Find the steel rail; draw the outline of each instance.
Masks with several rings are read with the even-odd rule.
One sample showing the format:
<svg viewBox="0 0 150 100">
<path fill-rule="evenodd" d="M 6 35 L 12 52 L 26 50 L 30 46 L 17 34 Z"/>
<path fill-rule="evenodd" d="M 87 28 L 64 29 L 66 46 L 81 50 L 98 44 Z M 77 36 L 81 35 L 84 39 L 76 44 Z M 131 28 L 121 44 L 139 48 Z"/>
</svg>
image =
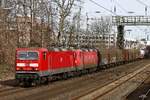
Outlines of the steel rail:
<svg viewBox="0 0 150 100">
<path fill-rule="evenodd" d="M 139 74 L 148 67 L 150 66 L 150 64 L 149 64 L 147 65 L 146 65 L 143 67 L 135 71 L 124 76 L 123 76 L 117 80 L 116 80 L 109 84 L 99 88 L 97 88 L 88 92 L 88 93 L 82 95 L 76 98 L 74 98 L 74 100 L 78 99 L 79 100 L 88 100 L 91 95 L 92 99 L 97 99 L 109 93 L 118 87 L 127 82 L 131 79 L 138 75 Z M 98 92 L 99 92 L 99 95 L 95 94 Z M 105 88 L 110 88 L 108 90 Z"/>
</svg>

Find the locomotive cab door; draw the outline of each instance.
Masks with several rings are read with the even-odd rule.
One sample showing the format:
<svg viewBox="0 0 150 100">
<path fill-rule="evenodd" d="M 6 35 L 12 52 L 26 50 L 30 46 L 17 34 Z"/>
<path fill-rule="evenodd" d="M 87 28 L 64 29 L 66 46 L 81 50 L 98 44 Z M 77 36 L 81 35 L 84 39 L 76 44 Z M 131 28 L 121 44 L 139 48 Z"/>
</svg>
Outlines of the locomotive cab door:
<svg viewBox="0 0 150 100">
<path fill-rule="evenodd" d="M 48 63 L 47 56 L 48 58 L 47 53 L 45 50 L 43 53 L 42 51 L 42 63 L 41 68 L 43 71 L 47 71 L 48 69 Z"/>
<path fill-rule="evenodd" d="M 51 52 L 48 56 L 48 70 L 51 74 L 52 70 L 52 57 Z"/>
<path fill-rule="evenodd" d="M 83 70 L 84 66 L 84 59 L 83 52 L 80 52 L 80 58 L 81 62 L 80 63 L 82 64 L 80 65 Z"/>
</svg>

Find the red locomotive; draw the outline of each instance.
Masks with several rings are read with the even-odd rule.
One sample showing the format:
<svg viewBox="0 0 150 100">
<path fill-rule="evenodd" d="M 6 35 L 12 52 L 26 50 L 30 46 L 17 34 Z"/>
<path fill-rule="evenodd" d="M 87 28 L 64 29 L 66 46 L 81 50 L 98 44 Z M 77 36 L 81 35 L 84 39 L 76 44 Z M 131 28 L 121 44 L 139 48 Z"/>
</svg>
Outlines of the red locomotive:
<svg viewBox="0 0 150 100">
<path fill-rule="evenodd" d="M 138 54 L 139 53 L 135 52 L 134 53 L 129 50 L 119 50 L 115 49 L 107 50 L 102 50 L 100 51 L 96 49 L 68 49 L 54 48 L 49 50 L 45 48 L 18 48 L 16 51 L 16 78 L 19 82 L 20 83 L 26 84 L 35 83 L 47 82 L 53 78 L 60 77 L 67 77 L 68 75 L 72 75 L 90 72 L 92 70 L 96 70 L 101 68 L 102 66 L 114 64 L 121 63 L 131 60 L 137 59 L 138 58 Z M 128 55 L 132 55 L 131 57 Z"/>
<path fill-rule="evenodd" d="M 98 53 L 99 52 L 95 49 L 86 49 L 82 50 L 78 49 L 74 50 L 69 49 L 71 50 L 60 49 L 56 48 L 52 50 L 48 50 L 44 48 L 34 49 L 22 48 L 20 48 L 16 50 L 16 79 L 18 79 L 20 83 L 33 82 L 39 82 L 36 80 L 47 80 L 53 76 L 56 76 L 61 75 L 59 76 L 65 75 L 69 72 L 76 72 L 80 71 L 84 69 L 89 69 L 98 65 L 100 60 Z"/>
</svg>

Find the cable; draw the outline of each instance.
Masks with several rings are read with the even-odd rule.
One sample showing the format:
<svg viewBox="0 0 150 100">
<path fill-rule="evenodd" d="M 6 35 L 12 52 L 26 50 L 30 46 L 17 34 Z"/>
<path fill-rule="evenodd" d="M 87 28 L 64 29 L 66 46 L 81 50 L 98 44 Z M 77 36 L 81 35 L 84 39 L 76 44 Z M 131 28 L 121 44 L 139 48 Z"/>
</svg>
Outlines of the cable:
<svg viewBox="0 0 150 100">
<path fill-rule="evenodd" d="M 112 11 L 102 6 L 96 2 L 92 0 L 88 0 L 91 2 L 100 7 L 113 14 L 114 15 L 118 15 L 116 14 Z"/>
<path fill-rule="evenodd" d="M 137 26 L 134 26 L 140 31 L 144 32 L 146 31 L 141 28 Z"/>
<path fill-rule="evenodd" d="M 122 9 L 125 13 L 129 13 L 128 12 L 125 8 L 121 7 L 123 6 L 121 5 L 117 2 L 114 3 L 117 4 L 118 7 Z"/>
<path fill-rule="evenodd" d="M 121 7 L 123 6 L 118 3 L 118 2 L 114 2 L 125 12 L 128 13 L 128 12 L 125 8 Z"/>
<path fill-rule="evenodd" d="M 140 0 L 135 0 L 138 2 L 143 5 L 147 7 L 150 7 L 150 6 L 149 6 Z"/>
</svg>

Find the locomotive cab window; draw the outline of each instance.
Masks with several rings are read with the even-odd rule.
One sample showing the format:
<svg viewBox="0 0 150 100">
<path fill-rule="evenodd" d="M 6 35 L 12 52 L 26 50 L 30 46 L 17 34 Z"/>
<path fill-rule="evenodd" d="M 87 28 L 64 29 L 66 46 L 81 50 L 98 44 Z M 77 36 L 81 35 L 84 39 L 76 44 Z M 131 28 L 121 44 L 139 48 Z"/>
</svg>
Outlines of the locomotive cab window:
<svg viewBox="0 0 150 100">
<path fill-rule="evenodd" d="M 17 54 L 17 59 L 22 60 L 38 60 L 38 52 L 30 51 L 18 51 Z"/>
<path fill-rule="evenodd" d="M 46 60 L 46 52 L 43 52 L 43 59 Z"/>
</svg>

